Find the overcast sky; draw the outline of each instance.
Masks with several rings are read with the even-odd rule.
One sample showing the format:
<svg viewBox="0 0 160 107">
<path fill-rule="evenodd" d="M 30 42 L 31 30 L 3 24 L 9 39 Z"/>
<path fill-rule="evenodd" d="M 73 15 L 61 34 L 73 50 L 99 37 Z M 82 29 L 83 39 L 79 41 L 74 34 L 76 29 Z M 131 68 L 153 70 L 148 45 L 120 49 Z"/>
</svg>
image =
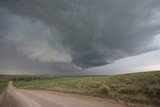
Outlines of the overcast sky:
<svg viewBox="0 0 160 107">
<path fill-rule="evenodd" d="M 62 74 L 66 75 L 75 74 L 89 75 L 96 74 L 111 74 L 152 70 L 160 69 L 160 1 L 158 0 L 0 0 L 0 73 L 3 74 Z"/>
</svg>

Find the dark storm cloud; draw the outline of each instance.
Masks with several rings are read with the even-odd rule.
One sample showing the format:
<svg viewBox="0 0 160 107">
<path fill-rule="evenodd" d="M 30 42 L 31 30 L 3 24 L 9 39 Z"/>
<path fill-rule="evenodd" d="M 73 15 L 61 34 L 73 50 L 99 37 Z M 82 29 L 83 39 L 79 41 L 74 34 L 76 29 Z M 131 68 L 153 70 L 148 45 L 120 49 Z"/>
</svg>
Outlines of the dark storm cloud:
<svg viewBox="0 0 160 107">
<path fill-rule="evenodd" d="M 72 63 L 83 68 L 105 65 L 111 63 L 116 60 L 125 57 L 139 54 L 150 51 L 154 49 L 154 47 L 148 49 L 148 43 L 152 40 L 155 35 L 159 34 L 160 22 L 158 15 L 160 12 L 159 6 L 160 7 L 158 0 L 68 0 L 11 0 L 1 0 L 0 4 L 1 8 L 6 9 L 13 15 L 20 17 L 28 18 L 33 24 L 37 21 L 46 26 L 46 29 L 49 29 L 52 37 L 56 38 L 56 49 L 55 47 L 54 40 L 47 40 L 47 45 L 49 42 L 53 50 L 59 53 L 62 52 L 59 50 L 67 49 L 66 54 L 62 54 L 61 56 L 65 56 L 64 59 L 72 61 Z M 28 48 L 32 47 L 32 45 L 28 45 L 27 50 L 29 57 L 31 52 L 36 53 L 31 55 L 34 59 L 36 54 L 40 50 L 48 52 L 48 50 L 44 50 L 40 47 L 38 51 L 30 51 L 30 49 L 28 53 Z M 43 57 L 47 62 L 50 57 L 45 58 L 48 54 L 41 53 L 43 54 L 38 55 L 38 60 L 40 57 L 40 61 Z M 27 53 L 23 46 L 20 50 L 24 53 Z M 59 59 L 56 54 L 56 59 L 59 60 Z M 36 41 L 36 37 L 32 39 Z M 52 59 L 55 60 L 55 58 Z"/>
</svg>

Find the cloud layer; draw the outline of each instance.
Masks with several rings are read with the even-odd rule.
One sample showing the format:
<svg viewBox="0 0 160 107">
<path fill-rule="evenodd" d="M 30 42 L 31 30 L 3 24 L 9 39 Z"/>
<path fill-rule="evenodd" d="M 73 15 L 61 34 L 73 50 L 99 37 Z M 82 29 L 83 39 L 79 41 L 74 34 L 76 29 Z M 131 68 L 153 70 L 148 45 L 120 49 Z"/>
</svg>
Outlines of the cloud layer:
<svg viewBox="0 0 160 107">
<path fill-rule="evenodd" d="M 160 47 L 151 45 L 151 41 L 160 33 L 160 6 L 159 0 L 113 0 L 115 1 L 107 0 L 69 0 L 71 1 L 63 0 L 1 0 L 0 5 L 3 20 L 0 27 L 5 27 L 0 31 L 4 42 L 13 46 L 19 52 L 25 55 L 29 59 L 47 63 L 69 63 L 74 66 L 85 68 L 99 66 L 112 63 L 112 62 L 121 58 L 135 55 L 140 54 L 154 50 Z"/>
<path fill-rule="evenodd" d="M 60 44 L 59 46 L 51 35 L 49 30 L 47 30 L 45 26 L 37 22 L 33 23 L 29 23 L 31 22 L 24 20 L 16 18 L 18 17 L 13 17 L 11 18 L 12 22 L 12 30 L 9 31 L 6 36 L 4 36 L 3 41 L 11 45 L 16 48 L 17 51 L 21 52 L 29 58 L 29 59 L 38 60 L 42 62 L 71 62 L 72 59 L 71 59 L 70 55 L 67 54 L 63 48 L 60 51 Z M 51 41 L 54 42 L 54 46 L 47 42 L 49 42 L 49 40 L 53 40 Z M 16 27 L 13 26 L 17 25 L 16 26 Z"/>
</svg>

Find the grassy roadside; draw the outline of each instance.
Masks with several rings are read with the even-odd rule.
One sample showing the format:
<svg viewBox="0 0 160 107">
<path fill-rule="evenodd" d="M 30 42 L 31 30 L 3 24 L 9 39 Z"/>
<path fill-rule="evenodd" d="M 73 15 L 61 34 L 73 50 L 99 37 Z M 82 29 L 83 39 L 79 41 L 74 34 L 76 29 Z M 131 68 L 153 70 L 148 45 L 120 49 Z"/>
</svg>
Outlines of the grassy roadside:
<svg viewBox="0 0 160 107">
<path fill-rule="evenodd" d="M 45 90 L 56 91 L 74 93 L 85 95 L 89 95 L 98 97 L 115 99 L 116 100 L 121 100 L 127 102 L 135 103 L 139 104 L 156 105 L 160 105 L 160 70 L 155 72 L 136 73 L 130 74 L 117 75 L 109 76 L 97 76 L 77 77 L 48 77 L 42 76 L 44 77 L 38 76 L 21 76 L 12 78 L 13 82 L 14 85 L 19 88 L 32 89 Z"/>
<path fill-rule="evenodd" d="M 0 76 L 0 94 L 6 89 L 8 82 L 8 77 L 6 76 Z"/>
</svg>

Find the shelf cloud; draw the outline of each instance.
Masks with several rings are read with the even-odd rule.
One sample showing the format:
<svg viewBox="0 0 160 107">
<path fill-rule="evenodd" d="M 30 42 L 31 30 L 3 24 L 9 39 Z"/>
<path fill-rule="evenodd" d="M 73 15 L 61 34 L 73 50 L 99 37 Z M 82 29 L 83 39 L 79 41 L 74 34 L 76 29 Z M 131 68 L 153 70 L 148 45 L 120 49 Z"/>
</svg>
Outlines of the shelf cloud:
<svg viewBox="0 0 160 107">
<path fill-rule="evenodd" d="M 119 59 L 146 53 L 159 49 L 159 45 L 152 42 L 155 42 L 159 36 L 160 32 L 160 1 L 158 0 L 90 0 L 25 0 L 0 0 L 0 42 L 4 45 L 15 50 L 17 54 L 21 54 L 26 60 L 30 60 L 34 62 L 41 63 L 50 64 L 48 65 L 57 64 L 61 65 L 62 63 L 68 66 L 67 64 L 71 65 L 75 69 L 83 69 L 95 67 L 110 64 Z M 0 46 L 0 50 L 3 50 L 4 47 Z M 4 53 L 1 51 L 0 55 Z"/>
</svg>

